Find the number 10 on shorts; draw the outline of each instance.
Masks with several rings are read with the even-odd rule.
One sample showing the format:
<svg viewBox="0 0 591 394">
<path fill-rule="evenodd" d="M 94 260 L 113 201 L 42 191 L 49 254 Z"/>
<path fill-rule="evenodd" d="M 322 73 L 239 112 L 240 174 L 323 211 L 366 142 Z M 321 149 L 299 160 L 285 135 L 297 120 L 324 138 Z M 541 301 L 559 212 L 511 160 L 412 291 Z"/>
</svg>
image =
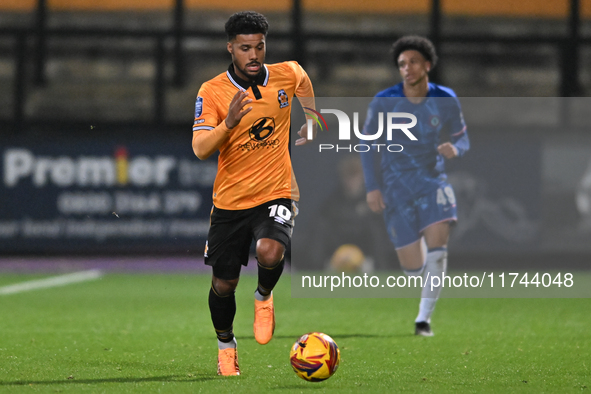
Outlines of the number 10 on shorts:
<svg viewBox="0 0 591 394">
<path fill-rule="evenodd" d="M 291 212 L 288 208 L 283 205 L 277 204 L 275 204 L 268 207 L 270 211 L 269 216 L 272 217 L 278 217 L 288 222 L 291 218 Z"/>
</svg>

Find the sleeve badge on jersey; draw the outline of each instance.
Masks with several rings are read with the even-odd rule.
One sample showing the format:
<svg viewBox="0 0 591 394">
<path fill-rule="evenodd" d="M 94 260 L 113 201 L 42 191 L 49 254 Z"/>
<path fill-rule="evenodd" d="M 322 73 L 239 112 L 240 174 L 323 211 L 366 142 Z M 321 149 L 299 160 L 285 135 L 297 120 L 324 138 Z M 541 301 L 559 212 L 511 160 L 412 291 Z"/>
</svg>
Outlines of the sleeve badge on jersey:
<svg viewBox="0 0 591 394">
<path fill-rule="evenodd" d="M 203 108 L 203 98 L 199 96 L 198 96 L 196 100 L 195 107 L 195 118 L 197 118 L 201 116 Z"/>
<path fill-rule="evenodd" d="M 279 91 L 278 89 L 278 100 L 280 108 L 284 108 L 288 106 L 289 106 L 289 101 L 288 96 L 285 91 L 284 89 L 280 89 Z"/>
</svg>

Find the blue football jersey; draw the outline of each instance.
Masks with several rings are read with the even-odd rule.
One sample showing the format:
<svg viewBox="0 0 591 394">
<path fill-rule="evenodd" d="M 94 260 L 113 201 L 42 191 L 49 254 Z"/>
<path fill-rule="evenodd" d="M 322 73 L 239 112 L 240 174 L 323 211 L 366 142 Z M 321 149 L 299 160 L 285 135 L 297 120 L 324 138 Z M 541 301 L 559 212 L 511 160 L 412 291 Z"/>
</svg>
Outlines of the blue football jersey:
<svg viewBox="0 0 591 394">
<path fill-rule="evenodd" d="M 383 133 L 379 139 L 371 142 L 362 140 L 361 144 L 372 145 L 372 149 L 361 154 L 367 192 L 381 188 L 386 205 L 391 205 L 397 202 L 407 201 L 437 189 L 446 178 L 444 171 L 444 157 L 438 153 L 437 146 L 449 140 L 456 148 L 460 157 L 469 149 L 469 141 L 467 131 L 460 104 L 454 92 L 449 88 L 431 83 L 426 98 L 419 104 L 411 103 L 404 95 L 403 84 L 400 83 L 376 94 L 369 106 L 362 134 L 369 135 L 376 134 L 382 123 Z M 417 119 L 417 125 L 408 129 L 417 140 L 411 140 L 403 131 L 395 129 L 387 135 L 387 113 L 412 113 Z M 409 123 L 409 118 L 393 119 L 393 123 Z M 394 147 L 389 151 L 384 147 L 395 144 L 402 145 L 402 149 Z"/>
</svg>

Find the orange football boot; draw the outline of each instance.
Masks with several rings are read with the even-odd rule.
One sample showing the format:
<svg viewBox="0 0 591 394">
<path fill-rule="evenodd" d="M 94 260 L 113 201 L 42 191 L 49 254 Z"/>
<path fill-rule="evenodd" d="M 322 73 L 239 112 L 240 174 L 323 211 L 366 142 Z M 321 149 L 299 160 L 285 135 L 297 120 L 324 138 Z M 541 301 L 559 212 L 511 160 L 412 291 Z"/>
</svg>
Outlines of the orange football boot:
<svg viewBox="0 0 591 394">
<path fill-rule="evenodd" d="M 217 374 L 224 376 L 235 376 L 240 375 L 240 372 L 238 364 L 237 348 L 229 348 L 227 349 L 218 349 L 218 365 Z"/>
<path fill-rule="evenodd" d="M 263 345 L 268 343 L 272 339 L 275 327 L 273 296 L 271 292 L 270 298 L 266 301 L 259 301 L 255 299 L 255 314 L 253 328 L 255 338 L 258 343 Z"/>
</svg>

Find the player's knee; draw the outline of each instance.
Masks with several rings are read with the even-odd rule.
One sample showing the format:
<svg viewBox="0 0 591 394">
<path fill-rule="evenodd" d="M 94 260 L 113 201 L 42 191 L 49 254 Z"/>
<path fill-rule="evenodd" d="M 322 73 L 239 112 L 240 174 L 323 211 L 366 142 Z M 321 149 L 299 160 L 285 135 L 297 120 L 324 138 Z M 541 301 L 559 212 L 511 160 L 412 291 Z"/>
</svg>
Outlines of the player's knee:
<svg viewBox="0 0 591 394">
<path fill-rule="evenodd" d="M 408 271 L 414 271 L 422 269 L 424 262 L 424 256 L 422 248 L 421 239 L 412 243 L 397 250 L 397 255 L 401 266 L 403 270 Z"/>
<path fill-rule="evenodd" d="M 263 238 L 258 241 L 256 247 L 256 251 L 257 259 L 260 264 L 264 266 L 271 267 L 277 265 L 281 260 L 285 252 L 285 249 L 283 245 L 277 241 L 270 239 Z"/>
<path fill-rule="evenodd" d="M 213 277 L 212 282 L 213 287 L 215 292 L 220 296 L 225 296 L 230 294 L 234 292 L 236 288 L 238 283 L 238 279 L 228 280 Z"/>
<path fill-rule="evenodd" d="M 401 263 L 400 265 L 402 269 L 405 273 L 409 272 L 413 273 L 422 271 L 422 270 L 424 266 L 424 261 L 415 260 L 417 261 L 410 262 L 404 263 L 406 264 Z"/>
</svg>

